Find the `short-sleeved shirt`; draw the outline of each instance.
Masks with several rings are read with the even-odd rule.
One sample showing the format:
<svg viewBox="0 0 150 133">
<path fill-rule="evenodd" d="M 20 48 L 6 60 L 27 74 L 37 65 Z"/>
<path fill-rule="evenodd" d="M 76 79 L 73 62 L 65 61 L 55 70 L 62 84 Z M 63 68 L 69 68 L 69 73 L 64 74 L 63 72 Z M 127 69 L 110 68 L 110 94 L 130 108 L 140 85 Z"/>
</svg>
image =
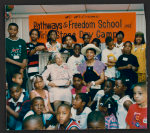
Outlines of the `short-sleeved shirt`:
<svg viewBox="0 0 150 133">
<path fill-rule="evenodd" d="M 84 85 L 81 89 L 81 93 L 87 93 L 87 87 L 85 86 Z M 71 92 L 73 96 L 74 99 L 76 95 L 76 93 L 75 88 L 72 88 Z"/>
<path fill-rule="evenodd" d="M 28 76 L 30 77 L 38 73 L 39 73 L 39 51 L 38 51 L 31 56 L 29 56 L 29 55 L 31 51 L 32 50 L 39 46 L 46 46 L 42 43 L 38 43 L 38 41 L 36 45 L 34 45 L 34 44 L 30 42 L 31 43 L 28 43 L 26 44 L 27 48 L 28 62 Z"/>
<path fill-rule="evenodd" d="M 111 50 L 107 48 L 105 48 L 102 52 L 102 57 L 101 61 L 106 64 L 107 62 L 108 64 L 108 59 L 110 59 L 114 61 L 116 61 L 118 58 L 122 53 L 122 51 L 118 48 L 115 47 Z M 116 71 L 115 66 L 108 66 L 106 70 L 105 71 L 105 76 L 109 77 L 110 78 L 115 78 L 116 74 Z"/>
<path fill-rule="evenodd" d="M 132 55 L 134 54 L 126 55 L 128 54 L 124 54 L 122 55 L 118 58 L 118 59 L 116 63 L 116 67 L 119 68 L 117 67 L 128 66 L 126 65 L 130 64 L 136 67 L 139 67 L 138 61 L 136 57 L 137 56 Z M 130 79 L 132 83 L 136 83 L 138 80 L 137 73 L 131 69 L 122 69 L 124 70 L 120 70 L 120 75 L 123 77 L 129 78 Z"/>
<path fill-rule="evenodd" d="M 53 116 L 52 114 L 41 114 L 43 121 L 44 125 L 46 125 L 46 120 L 50 120 L 54 117 Z M 29 111 L 25 114 L 24 119 L 29 116 L 32 115 L 37 114 L 32 110 Z"/>
<path fill-rule="evenodd" d="M 50 43 L 51 42 L 47 42 L 45 45 L 48 51 L 51 52 L 59 52 L 61 49 L 61 44 L 60 43 L 56 41 L 56 43 L 53 47 Z"/>
<path fill-rule="evenodd" d="M 27 57 L 26 42 L 22 39 L 18 38 L 17 40 L 11 40 L 10 38 L 6 38 L 6 48 L 5 46 L 6 54 L 6 58 L 9 58 L 18 62 L 22 63 L 24 59 L 27 59 Z M 9 76 L 11 76 L 15 73 L 19 71 L 20 69 L 20 67 L 14 64 L 13 64 L 6 62 L 6 66 L 7 72 L 11 73 L 13 74 Z"/>
<path fill-rule="evenodd" d="M 146 73 L 146 44 L 141 44 L 139 48 L 136 48 L 134 43 L 132 47 L 131 53 L 136 56 L 139 64 L 139 69 L 138 67 L 137 73 Z"/>
<path fill-rule="evenodd" d="M 95 81 L 99 79 L 101 74 L 105 69 L 106 65 L 100 61 L 99 60 L 95 60 L 95 62 L 93 66 L 88 66 L 90 67 L 87 66 L 86 62 L 83 63 L 79 65 L 77 69 L 78 69 L 78 70 L 82 75 L 86 83 L 93 81 Z M 91 75 L 92 73 L 93 75 L 94 76 Z"/>
<path fill-rule="evenodd" d="M 13 98 L 8 99 L 7 101 L 7 105 L 11 107 L 10 108 L 16 112 L 20 113 L 19 114 L 19 118 L 18 116 L 17 120 L 22 121 L 24 116 L 30 109 L 31 102 L 30 101 L 28 97 L 26 97 L 22 92 L 20 96 L 20 97 L 16 103 L 13 99 Z"/>
<path fill-rule="evenodd" d="M 77 115 L 77 110 L 72 107 L 71 109 L 72 117 L 72 118 L 76 120 L 77 124 L 79 125 L 81 129 L 87 129 L 87 119 L 88 115 L 91 111 L 92 110 L 88 107 L 85 107 L 83 111 L 80 115 Z"/>
<path fill-rule="evenodd" d="M 128 95 L 126 95 L 117 101 L 118 105 L 118 108 L 116 116 L 117 116 L 118 121 L 119 125 L 119 129 L 125 129 L 127 125 L 126 126 L 125 118 L 126 120 L 127 111 L 124 106 L 124 102 L 128 100 L 132 102 L 133 102 Z"/>
<path fill-rule="evenodd" d="M 85 60 L 84 56 L 80 54 L 80 56 L 78 57 L 76 57 L 73 55 L 69 58 L 67 63 L 70 68 L 71 71 L 72 69 L 73 74 L 80 73 L 77 71 L 77 67 L 84 62 L 85 62 Z"/>
<path fill-rule="evenodd" d="M 147 108 L 139 108 L 138 104 L 132 104 L 129 108 L 126 118 L 126 122 L 130 127 L 130 129 L 146 129 L 147 127 Z"/>
<path fill-rule="evenodd" d="M 113 113 L 112 115 L 111 113 L 111 115 L 105 117 L 105 128 L 108 129 L 118 129 L 119 128 L 117 119 L 116 118 Z"/>
</svg>

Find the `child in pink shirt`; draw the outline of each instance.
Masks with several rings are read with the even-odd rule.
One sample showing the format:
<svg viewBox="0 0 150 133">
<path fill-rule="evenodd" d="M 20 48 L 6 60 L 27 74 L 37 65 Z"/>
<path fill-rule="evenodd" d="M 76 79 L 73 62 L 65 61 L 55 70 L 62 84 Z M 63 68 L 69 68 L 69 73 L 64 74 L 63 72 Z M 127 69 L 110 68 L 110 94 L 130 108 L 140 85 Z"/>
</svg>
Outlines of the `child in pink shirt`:
<svg viewBox="0 0 150 133">
<path fill-rule="evenodd" d="M 83 85 L 83 78 L 81 74 L 75 74 L 73 77 L 73 87 L 75 88 L 72 88 L 71 92 L 73 96 L 74 99 L 76 95 L 76 94 L 81 93 L 88 93 L 89 92 L 89 88 L 87 88 L 87 87 Z"/>
</svg>

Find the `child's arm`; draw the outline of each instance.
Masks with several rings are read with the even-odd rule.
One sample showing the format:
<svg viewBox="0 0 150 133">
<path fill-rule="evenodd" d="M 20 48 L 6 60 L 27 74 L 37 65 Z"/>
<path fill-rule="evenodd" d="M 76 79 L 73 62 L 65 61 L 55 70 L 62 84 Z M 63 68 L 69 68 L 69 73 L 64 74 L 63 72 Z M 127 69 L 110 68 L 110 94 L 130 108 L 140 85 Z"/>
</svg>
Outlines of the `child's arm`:
<svg viewBox="0 0 150 133">
<path fill-rule="evenodd" d="M 108 65 L 106 66 L 115 66 L 115 62 L 108 62 L 104 64 Z"/>
<path fill-rule="evenodd" d="M 130 64 L 126 65 L 128 66 L 122 66 L 117 68 L 118 70 L 131 69 L 132 69 L 132 65 Z"/>
<path fill-rule="evenodd" d="M 46 49 L 45 48 L 44 46 L 38 46 L 36 47 L 32 50 L 29 52 L 29 56 L 31 56 L 37 52 L 37 51 L 41 51 Z"/>
<path fill-rule="evenodd" d="M 19 62 L 14 60 L 7 57 L 6 59 L 5 57 L 5 61 L 9 63 L 14 64 L 18 66 L 19 66 L 24 69 L 26 66 L 27 65 L 23 62 L 21 63 Z"/>
<path fill-rule="evenodd" d="M 11 106 L 6 105 L 6 110 L 8 113 L 16 118 L 20 117 L 19 116 L 19 113 L 14 111 L 14 110 L 9 107 Z"/>
<path fill-rule="evenodd" d="M 103 83 L 104 81 L 105 76 L 104 71 L 100 74 L 100 79 L 96 81 L 95 80 L 95 85 L 99 85 Z"/>
<path fill-rule="evenodd" d="M 97 101 L 92 100 L 94 101 L 90 102 L 88 106 L 90 107 Z"/>
<path fill-rule="evenodd" d="M 99 78 L 96 82 L 95 80 L 95 85 L 99 85 L 103 83 L 105 78 L 104 70 L 100 75 L 100 80 Z M 91 82 L 87 84 L 87 87 L 90 88 L 92 88 L 90 87 L 94 84 Z"/>
<path fill-rule="evenodd" d="M 52 108 L 50 102 L 49 93 L 48 96 L 48 105 L 50 113 L 54 114 L 55 116 L 55 113 Z"/>
<path fill-rule="evenodd" d="M 31 101 L 34 97 L 36 97 L 35 93 L 34 93 L 31 91 L 29 95 Z"/>
<path fill-rule="evenodd" d="M 128 101 L 125 101 L 123 105 L 128 112 L 128 110 L 131 104 L 133 104 L 130 100 L 126 100 Z"/>
</svg>

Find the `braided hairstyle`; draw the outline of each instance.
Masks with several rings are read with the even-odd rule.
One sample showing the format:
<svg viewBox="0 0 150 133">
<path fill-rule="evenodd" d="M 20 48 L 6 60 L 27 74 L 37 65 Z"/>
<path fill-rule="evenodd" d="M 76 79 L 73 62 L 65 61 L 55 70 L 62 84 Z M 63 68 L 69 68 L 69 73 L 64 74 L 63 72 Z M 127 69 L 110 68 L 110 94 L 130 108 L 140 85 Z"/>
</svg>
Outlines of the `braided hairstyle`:
<svg viewBox="0 0 150 133">
<path fill-rule="evenodd" d="M 100 106 L 105 107 L 107 108 L 108 114 L 109 115 L 111 115 L 113 113 L 115 116 L 117 120 L 116 113 L 118 109 L 118 105 L 116 101 L 111 97 L 109 95 L 105 95 L 101 97 L 100 102 Z"/>
</svg>

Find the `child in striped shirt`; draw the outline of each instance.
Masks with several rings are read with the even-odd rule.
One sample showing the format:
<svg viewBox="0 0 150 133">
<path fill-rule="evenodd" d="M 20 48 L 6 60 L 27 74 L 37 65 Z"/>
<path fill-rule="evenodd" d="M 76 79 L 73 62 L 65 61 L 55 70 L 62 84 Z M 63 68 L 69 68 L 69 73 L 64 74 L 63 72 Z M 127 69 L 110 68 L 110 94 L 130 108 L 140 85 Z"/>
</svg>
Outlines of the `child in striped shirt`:
<svg viewBox="0 0 150 133">
<path fill-rule="evenodd" d="M 105 118 L 105 129 L 117 129 L 118 127 L 118 121 L 116 115 L 116 114 L 118 107 L 117 102 L 111 97 L 108 96 L 110 95 L 105 95 L 100 99 L 99 104 L 99 109 L 103 114 L 104 112 Z"/>
</svg>

